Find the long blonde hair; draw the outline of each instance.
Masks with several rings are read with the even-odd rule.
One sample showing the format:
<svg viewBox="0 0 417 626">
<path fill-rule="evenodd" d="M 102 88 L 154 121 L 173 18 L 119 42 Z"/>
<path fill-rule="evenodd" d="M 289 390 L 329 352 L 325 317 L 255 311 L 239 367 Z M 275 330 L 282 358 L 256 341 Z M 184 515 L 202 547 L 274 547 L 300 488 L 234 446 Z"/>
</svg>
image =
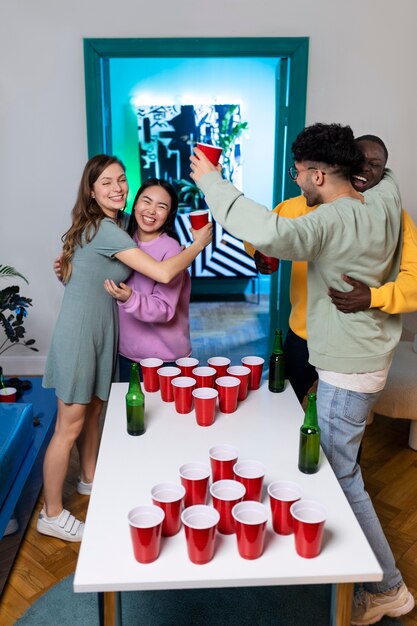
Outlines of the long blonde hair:
<svg viewBox="0 0 417 626">
<path fill-rule="evenodd" d="M 100 154 L 91 158 L 87 163 L 84 169 L 81 179 L 76 201 L 71 213 L 72 219 L 72 224 L 68 231 L 63 235 L 61 239 L 63 243 L 63 253 L 61 259 L 61 264 L 62 278 L 64 283 L 68 282 L 70 278 L 72 270 L 72 258 L 76 247 L 80 246 L 91 241 L 97 232 L 102 219 L 106 217 L 101 208 L 91 194 L 93 186 L 105 169 L 112 164 L 119 164 L 125 172 L 125 166 L 117 157 Z"/>
</svg>

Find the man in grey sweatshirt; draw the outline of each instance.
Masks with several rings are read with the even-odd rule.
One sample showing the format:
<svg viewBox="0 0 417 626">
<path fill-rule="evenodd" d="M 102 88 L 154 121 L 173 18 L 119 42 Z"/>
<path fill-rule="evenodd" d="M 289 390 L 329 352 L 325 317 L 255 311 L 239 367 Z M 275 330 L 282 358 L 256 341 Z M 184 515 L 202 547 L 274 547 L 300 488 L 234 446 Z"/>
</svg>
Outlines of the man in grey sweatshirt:
<svg viewBox="0 0 417 626">
<path fill-rule="evenodd" d="M 354 598 L 352 624 L 359 625 L 373 623 L 385 615 L 398 616 L 413 610 L 414 600 L 403 581 L 368 494 L 365 490 L 360 469 L 356 459 L 369 411 L 385 384 L 393 353 L 401 334 L 401 320 L 399 315 L 389 315 L 375 308 L 349 315 L 342 314 L 332 303 L 328 294 L 330 286 L 346 291 L 350 287 L 340 278 L 344 273 L 373 287 L 394 279 L 398 273 L 401 248 L 401 201 L 397 183 L 389 169 L 377 186 L 363 194 L 356 191 L 350 181 L 350 174 L 361 164 L 362 154 L 355 142 L 352 129 L 335 124 L 316 124 L 303 130 L 293 144 L 294 165 L 290 173 L 302 191 L 309 206 L 320 204 L 319 208 L 305 216 L 294 219 L 283 218 L 248 199 L 230 183 L 225 180 L 197 148 L 190 158 L 193 179 L 204 193 L 214 218 L 234 236 L 248 240 L 261 252 L 280 259 L 308 260 L 308 285 L 307 330 L 310 361 L 317 369 L 319 377 L 317 404 L 322 446 L 348 500 L 384 572 L 383 580 L 378 583 L 365 583 L 363 592 Z"/>
</svg>

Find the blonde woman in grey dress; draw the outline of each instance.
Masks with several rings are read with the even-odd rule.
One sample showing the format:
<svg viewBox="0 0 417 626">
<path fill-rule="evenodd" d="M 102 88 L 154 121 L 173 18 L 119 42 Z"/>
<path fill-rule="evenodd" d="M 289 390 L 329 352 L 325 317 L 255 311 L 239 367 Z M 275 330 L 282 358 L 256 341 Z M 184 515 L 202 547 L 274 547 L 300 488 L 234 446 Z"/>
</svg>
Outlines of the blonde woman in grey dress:
<svg viewBox="0 0 417 626">
<path fill-rule="evenodd" d="M 81 540 L 84 524 L 63 508 L 62 493 L 72 448 L 77 443 L 81 468 L 77 491 L 89 495 L 94 475 L 100 437 L 99 422 L 103 404 L 108 399 L 117 353 L 118 320 L 116 302 L 104 289 L 104 280 L 110 279 L 117 283 L 125 281 L 132 269 L 163 283 L 168 283 L 179 273 L 185 270 L 211 240 L 211 224 L 193 233 L 194 243 L 175 257 L 159 262 L 140 250 L 119 224 L 119 212 L 125 206 L 128 189 L 124 166 L 117 158 L 104 155 L 95 155 L 86 165 L 82 176 L 77 199 L 72 212 L 72 225 L 63 238 L 64 247 L 61 262 L 62 279 L 66 286 L 63 300 L 48 354 L 42 386 L 55 388 L 58 401 L 58 409 L 56 427 L 44 458 L 44 506 L 39 516 L 37 528 L 40 533 L 75 542 Z"/>
</svg>

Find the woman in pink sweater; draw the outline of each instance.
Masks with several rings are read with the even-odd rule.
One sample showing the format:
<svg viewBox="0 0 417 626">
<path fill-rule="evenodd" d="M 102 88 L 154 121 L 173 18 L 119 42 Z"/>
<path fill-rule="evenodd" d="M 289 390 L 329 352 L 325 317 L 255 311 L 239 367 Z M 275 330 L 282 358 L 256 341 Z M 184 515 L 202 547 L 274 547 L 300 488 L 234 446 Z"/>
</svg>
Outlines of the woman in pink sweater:
<svg viewBox="0 0 417 626">
<path fill-rule="evenodd" d="M 159 283 L 137 272 L 133 272 L 125 283 L 117 284 L 110 280 L 105 280 L 105 288 L 110 295 L 117 299 L 119 307 L 119 359 L 120 379 L 123 383 L 129 380 L 131 361 L 139 362 L 142 358 L 155 357 L 160 358 L 166 363 L 170 363 L 181 357 L 190 356 L 191 346 L 189 326 L 189 306 L 191 283 L 189 272 L 185 270 L 168 284 Z M 176 255 L 182 250 L 175 228 L 175 221 L 178 205 L 178 197 L 172 185 L 163 179 L 151 178 L 142 184 L 136 195 L 127 231 L 137 243 L 138 247 L 157 260 L 161 261 Z"/>
</svg>

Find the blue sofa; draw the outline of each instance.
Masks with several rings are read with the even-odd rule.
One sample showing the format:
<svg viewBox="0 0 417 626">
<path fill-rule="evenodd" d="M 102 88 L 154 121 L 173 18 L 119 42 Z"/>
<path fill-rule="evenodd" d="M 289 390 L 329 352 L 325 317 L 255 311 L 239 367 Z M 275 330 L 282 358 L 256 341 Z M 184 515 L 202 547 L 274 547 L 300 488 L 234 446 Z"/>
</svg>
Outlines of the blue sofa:
<svg viewBox="0 0 417 626">
<path fill-rule="evenodd" d="M 56 397 L 53 389 L 42 389 L 40 378 L 28 378 L 32 383 L 32 389 L 25 391 L 17 403 L 0 403 L 0 596 L 11 569 L 42 487 L 42 468 L 44 455 L 54 430 L 56 415 Z M 17 531 L 9 535 L 3 534 L 14 514 L 17 522 Z"/>
</svg>

